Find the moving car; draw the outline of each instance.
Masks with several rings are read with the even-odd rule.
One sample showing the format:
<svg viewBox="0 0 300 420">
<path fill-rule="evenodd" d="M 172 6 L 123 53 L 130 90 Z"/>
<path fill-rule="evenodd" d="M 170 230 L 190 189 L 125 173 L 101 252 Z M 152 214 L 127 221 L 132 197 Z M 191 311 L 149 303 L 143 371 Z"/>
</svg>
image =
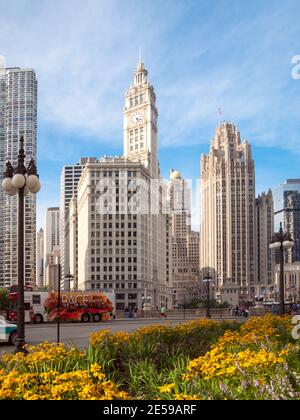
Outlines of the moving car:
<svg viewBox="0 0 300 420">
<path fill-rule="evenodd" d="M 3 317 L 0 317 L 0 343 L 4 343 L 2 342 L 8 343 L 14 345 L 16 344 L 17 332 L 17 325 L 6 321 Z"/>
</svg>

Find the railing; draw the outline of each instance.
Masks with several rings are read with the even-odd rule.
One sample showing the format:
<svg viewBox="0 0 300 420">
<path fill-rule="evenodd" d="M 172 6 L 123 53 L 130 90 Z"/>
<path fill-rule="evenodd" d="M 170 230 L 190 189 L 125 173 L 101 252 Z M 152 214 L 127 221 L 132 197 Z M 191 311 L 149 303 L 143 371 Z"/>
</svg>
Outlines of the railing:
<svg viewBox="0 0 300 420">
<path fill-rule="evenodd" d="M 166 319 L 185 319 L 206 318 L 206 308 L 198 308 L 196 309 L 175 309 L 166 311 Z M 218 308 L 210 308 L 210 314 L 212 319 L 224 319 L 233 318 L 232 314 L 230 309 Z M 159 319 L 163 318 L 160 312 L 156 310 L 148 310 L 146 311 L 140 311 L 136 314 L 136 318 L 139 319 L 147 318 L 150 319 Z M 125 319 L 125 311 L 116 311 L 116 319 Z M 129 318 L 135 318 L 134 314 Z"/>
<path fill-rule="evenodd" d="M 265 307 L 253 307 L 255 308 L 250 308 L 249 316 L 262 316 L 266 314 L 271 314 L 278 315 L 279 313 L 279 308 Z M 300 314 L 300 310 L 294 310 L 286 308 L 286 314 L 289 315 L 295 315 Z"/>
<path fill-rule="evenodd" d="M 190 319 L 205 318 L 207 314 L 206 308 L 198 308 L 196 309 L 177 309 L 167 310 L 165 318 L 168 319 Z M 211 319 L 228 319 L 245 318 L 244 316 L 238 315 L 234 315 L 231 309 L 225 308 L 211 308 L 210 311 Z M 133 318 L 142 319 L 162 319 L 164 318 L 159 311 L 155 310 L 149 310 L 145 311 L 138 311 L 135 318 L 134 314 L 128 318 L 135 319 Z M 275 314 L 270 307 L 255 307 L 249 309 L 249 313 L 248 316 L 262 316 L 269 313 Z M 125 315 L 124 311 L 116 311 L 116 319 L 125 319 Z M 300 310 L 296 311 L 291 311 L 290 315 L 300 314 Z"/>
</svg>

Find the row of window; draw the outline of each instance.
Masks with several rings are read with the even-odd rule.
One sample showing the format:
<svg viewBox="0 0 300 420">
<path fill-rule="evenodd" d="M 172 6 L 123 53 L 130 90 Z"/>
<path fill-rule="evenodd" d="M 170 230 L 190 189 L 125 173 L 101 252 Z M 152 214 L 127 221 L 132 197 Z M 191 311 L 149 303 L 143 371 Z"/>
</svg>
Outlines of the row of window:
<svg viewBox="0 0 300 420">
<path fill-rule="evenodd" d="M 125 228 L 125 223 L 117 223 L 113 225 L 113 223 L 103 223 L 103 225 L 102 227 L 100 223 L 92 223 L 91 225 L 91 229 L 108 229 L 120 229 L 118 228 L 124 229 L 128 228 L 129 229 L 133 228 L 137 228 L 137 224 L 136 222 L 134 223 L 129 222 Z"/>
<path fill-rule="evenodd" d="M 142 104 L 144 100 L 144 95 L 140 94 L 142 95 L 136 96 L 134 98 L 130 98 L 130 107 L 136 106 Z"/>
<path fill-rule="evenodd" d="M 135 146 L 130 146 L 130 151 L 133 152 L 135 150 L 143 149 L 144 147 L 144 142 L 139 143 L 141 144 L 135 144 Z"/>
<path fill-rule="evenodd" d="M 126 283 L 97 283 L 96 288 L 99 289 L 103 288 L 104 289 L 114 289 L 112 288 L 119 289 L 125 289 L 126 287 Z M 127 284 L 127 288 L 130 289 L 137 289 L 138 285 L 139 284 L 135 283 L 130 282 L 128 283 Z M 100 280 L 100 277 L 99 276 L 95 277 L 96 276 L 91 276 L 92 281 L 99 280 Z M 105 274 L 103 277 L 104 280 L 107 280 Z M 119 280 L 119 276 L 116 276 L 116 280 Z M 121 280 L 125 280 L 125 278 L 121 278 Z M 109 280 L 112 280 L 110 277 Z M 137 278 L 133 279 L 136 280 L 136 279 Z M 92 287 L 93 289 L 93 284 Z"/>
</svg>

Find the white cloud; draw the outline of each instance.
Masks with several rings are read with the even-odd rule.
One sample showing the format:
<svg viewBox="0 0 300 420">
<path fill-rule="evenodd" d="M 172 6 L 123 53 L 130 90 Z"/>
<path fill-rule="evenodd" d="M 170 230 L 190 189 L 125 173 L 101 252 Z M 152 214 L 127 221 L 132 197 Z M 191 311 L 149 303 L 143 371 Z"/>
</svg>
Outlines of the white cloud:
<svg viewBox="0 0 300 420">
<path fill-rule="evenodd" d="M 214 7 L 208 2 L 199 11 L 197 2 L 159 1 L 112 0 L 108 1 L 88 0 L 84 3 L 78 0 L 50 0 L 41 2 L 25 0 L 11 0 L 9 9 L 5 0 L 0 1 L 0 43 L 9 65 L 33 66 L 37 71 L 39 82 L 39 119 L 64 131 L 76 133 L 100 143 L 122 143 L 122 121 L 123 95 L 130 82 L 140 44 L 143 48 L 146 62 L 150 71 L 150 79 L 156 87 L 160 117 L 160 145 L 167 147 L 185 144 L 208 143 L 218 119 L 217 110 L 220 105 L 224 111 L 224 118 L 233 119 L 252 143 L 276 146 L 283 146 L 282 139 L 277 133 L 281 126 L 299 118 L 299 96 L 289 90 L 289 100 L 285 101 L 286 87 L 291 86 L 289 49 L 296 55 L 298 27 L 292 24 L 297 21 L 297 10 L 293 15 L 291 7 L 280 7 L 275 3 L 272 11 L 262 5 L 253 19 L 251 12 L 242 14 L 243 5 L 239 2 L 233 2 L 232 11 L 224 8 L 228 2 L 222 0 Z M 298 141 L 298 134 L 289 133 L 283 147 L 292 148 Z M 71 154 L 72 145 L 63 145 L 67 153 Z M 300 82 L 293 81 L 295 90 L 300 87 Z"/>
<path fill-rule="evenodd" d="M 120 137 L 122 130 L 122 117 L 123 97 L 138 58 L 138 47 L 142 44 L 147 56 L 151 55 L 166 27 L 165 19 L 161 17 L 158 8 L 143 14 L 144 4 L 134 1 L 104 1 L 88 0 L 84 4 L 80 1 L 51 1 L 34 3 L 35 7 L 31 10 L 31 22 L 28 26 L 28 2 L 23 1 L 18 5 L 14 2 L 10 11 L 0 15 L 0 42 L 5 51 L 9 65 L 31 66 L 36 69 L 39 81 L 39 118 L 54 124 L 63 129 L 74 131 L 81 131 L 83 135 L 93 135 L 101 141 L 111 142 L 112 138 Z M 177 11 L 169 12 L 171 19 Z M 24 13 L 24 20 L 20 15 L 21 9 Z M 153 20 L 157 25 L 153 32 Z"/>
<path fill-rule="evenodd" d="M 300 11 L 297 1 L 273 1 L 271 10 L 267 2 L 254 1 L 252 7 L 239 1 L 216 0 L 212 1 L 110 0 L 42 0 L 9 0 L 0 0 L 0 53 L 5 56 L 8 65 L 32 67 L 36 69 L 39 81 L 39 122 L 67 135 L 52 140 L 43 133 L 39 138 L 39 148 L 48 161 L 71 161 L 79 144 L 74 145 L 72 135 L 87 145 L 92 141 L 122 148 L 122 114 L 124 93 L 130 82 L 138 56 L 138 50 L 141 45 L 151 80 L 156 90 L 159 110 L 159 145 L 165 148 L 194 144 L 208 144 L 218 120 L 218 107 L 222 106 L 224 119 L 235 120 L 243 137 L 247 137 L 252 144 L 279 147 L 299 151 L 300 82 L 291 78 L 291 58 L 299 53 L 299 25 Z M 45 184 L 39 203 L 40 222 L 46 206 L 56 203 L 58 187 L 56 183 L 52 185 Z"/>
</svg>

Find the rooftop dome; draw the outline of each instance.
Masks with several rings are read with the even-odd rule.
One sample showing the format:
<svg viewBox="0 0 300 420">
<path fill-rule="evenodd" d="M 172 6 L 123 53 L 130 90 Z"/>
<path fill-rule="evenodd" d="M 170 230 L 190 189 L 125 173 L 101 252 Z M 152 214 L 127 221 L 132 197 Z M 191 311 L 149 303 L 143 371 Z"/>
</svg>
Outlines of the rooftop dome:
<svg viewBox="0 0 300 420">
<path fill-rule="evenodd" d="M 179 171 L 174 170 L 174 171 L 171 172 L 171 179 L 173 180 L 177 179 L 181 179 L 181 175 Z"/>
</svg>

